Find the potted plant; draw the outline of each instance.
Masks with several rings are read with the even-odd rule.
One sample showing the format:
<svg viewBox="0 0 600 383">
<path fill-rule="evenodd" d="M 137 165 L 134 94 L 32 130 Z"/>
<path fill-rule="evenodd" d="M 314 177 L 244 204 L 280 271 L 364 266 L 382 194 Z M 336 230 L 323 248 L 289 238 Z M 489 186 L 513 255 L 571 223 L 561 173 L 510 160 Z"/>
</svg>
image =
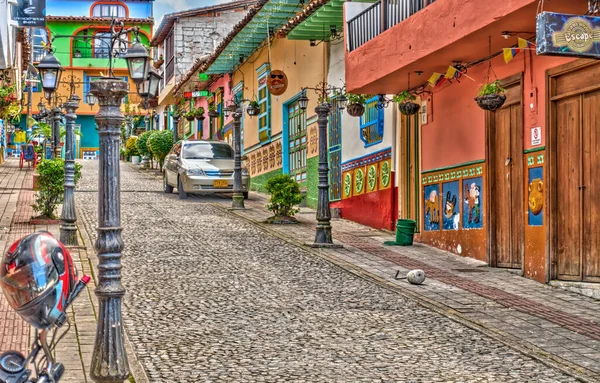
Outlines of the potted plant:
<svg viewBox="0 0 600 383">
<path fill-rule="evenodd" d="M 208 116 L 212 118 L 214 118 L 219 117 L 219 113 L 215 104 L 209 104 L 208 107 Z"/>
<path fill-rule="evenodd" d="M 399 104 L 399 109 L 402 114 L 407 115 L 413 115 L 417 113 L 420 109 L 420 105 L 414 102 L 416 100 L 416 96 L 412 94 L 407 90 L 406 90 L 393 97 L 393 101 Z"/>
<path fill-rule="evenodd" d="M 485 110 L 494 111 L 500 108 L 504 103 L 506 99 L 505 93 L 505 89 L 500 85 L 500 80 L 493 81 L 495 82 L 485 84 L 480 87 L 478 97 L 474 98 L 480 108 Z"/>
<path fill-rule="evenodd" d="M 203 107 L 197 107 L 199 108 L 195 109 L 195 113 L 194 114 L 195 118 L 201 121 L 205 119 L 205 111 Z"/>
<path fill-rule="evenodd" d="M 258 102 L 259 101 L 253 100 L 255 101 L 250 101 L 246 111 L 249 116 L 258 116 L 260 113 L 260 106 Z"/>
<path fill-rule="evenodd" d="M 363 115 L 365 110 L 364 104 L 365 104 L 367 99 L 370 98 L 368 95 L 358 94 L 352 94 L 348 93 L 344 95 L 347 98 L 348 102 L 346 109 L 349 115 L 355 117 L 359 117 Z"/>
<path fill-rule="evenodd" d="M 184 117 L 187 121 L 192 122 L 195 118 L 195 110 L 193 109 L 189 109 L 184 115 Z"/>
<path fill-rule="evenodd" d="M 299 204 L 302 200 L 300 189 L 300 185 L 288 175 L 283 174 L 270 178 L 267 182 L 265 189 L 271 196 L 267 205 L 267 209 L 275 215 L 267 219 L 267 223 L 297 223 L 298 221 L 292 216 L 300 210 L 294 206 Z"/>
<path fill-rule="evenodd" d="M 157 59 L 154 63 L 154 67 L 157 69 L 160 68 L 160 67 L 164 62 L 163 56 L 164 55 L 160 54 L 158 60 Z"/>
</svg>

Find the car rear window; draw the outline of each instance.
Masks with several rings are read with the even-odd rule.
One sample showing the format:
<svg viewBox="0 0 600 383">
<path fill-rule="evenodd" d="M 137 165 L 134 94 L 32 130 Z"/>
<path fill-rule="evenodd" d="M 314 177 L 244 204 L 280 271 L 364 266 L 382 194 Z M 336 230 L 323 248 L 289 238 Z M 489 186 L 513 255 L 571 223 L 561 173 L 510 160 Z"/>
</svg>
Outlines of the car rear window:
<svg viewBox="0 0 600 383">
<path fill-rule="evenodd" d="M 233 149 L 230 145 L 226 144 L 212 143 L 190 143 L 183 146 L 183 159 L 233 159 L 234 155 Z"/>
</svg>

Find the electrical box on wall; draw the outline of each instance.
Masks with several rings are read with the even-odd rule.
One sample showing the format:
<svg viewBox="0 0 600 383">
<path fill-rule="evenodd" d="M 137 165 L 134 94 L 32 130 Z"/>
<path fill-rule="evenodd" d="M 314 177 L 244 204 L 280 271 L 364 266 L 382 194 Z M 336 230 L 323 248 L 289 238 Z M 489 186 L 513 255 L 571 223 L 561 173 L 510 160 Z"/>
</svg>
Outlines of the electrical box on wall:
<svg viewBox="0 0 600 383">
<path fill-rule="evenodd" d="M 528 95 L 527 103 L 526 104 L 528 109 L 530 113 L 535 114 L 537 114 L 538 108 L 538 90 L 535 86 L 529 90 Z"/>
</svg>

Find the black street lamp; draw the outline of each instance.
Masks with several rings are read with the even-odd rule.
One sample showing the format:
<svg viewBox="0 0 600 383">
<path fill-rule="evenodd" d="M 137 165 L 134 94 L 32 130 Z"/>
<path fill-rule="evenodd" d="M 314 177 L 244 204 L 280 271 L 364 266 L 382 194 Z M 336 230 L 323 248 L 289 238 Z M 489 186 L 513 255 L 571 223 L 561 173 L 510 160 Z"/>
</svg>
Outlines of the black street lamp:
<svg viewBox="0 0 600 383">
<path fill-rule="evenodd" d="M 305 91 L 308 89 L 315 91 L 319 97 L 320 103 L 315 109 L 318 117 L 317 121 L 319 134 L 319 159 L 318 174 L 319 180 L 318 187 L 319 191 L 318 198 L 318 204 L 316 216 L 317 221 L 315 241 L 308 246 L 320 248 L 327 247 L 342 247 L 333 243 L 331 229 L 331 212 L 329 204 L 328 164 L 327 153 L 328 148 L 327 139 L 327 132 L 328 116 L 330 112 L 330 106 L 327 100 L 330 93 L 338 96 L 338 106 L 341 110 L 345 108 L 347 101 L 342 88 L 333 87 L 325 82 L 321 82 L 316 88 L 303 87 L 303 93 L 298 100 L 300 109 L 306 110 L 309 101 Z"/>
<path fill-rule="evenodd" d="M 178 141 L 178 126 L 181 116 L 179 109 L 176 106 L 175 109 L 172 115 L 173 121 L 173 144 L 175 145 Z"/>
<path fill-rule="evenodd" d="M 85 97 L 85 103 L 89 105 L 91 110 L 96 103 L 97 103 L 97 99 L 96 96 L 95 96 L 89 92 L 88 92 L 86 96 Z"/>
<path fill-rule="evenodd" d="M 243 115 L 243 103 L 249 100 L 238 100 L 234 99 L 223 111 L 225 118 L 232 114 L 233 120 L 234 164 L 234 180 L 232 201 L 232 205 L 231 209 L 237 210 L 241 209 L 245 209 L 244 200 L 244 192 L 242 182 L 241 151 L 241 119 Z"/>
<path fill-rule="evenodd" d="M 131 79 L 134 83 L 139 84 L 146 80 L 148 76 L 149 68 L 150 58 L 146 49 L 140 42 L 139 37 L 137 37 L 135 43 L 129 48 L 124 56 L 127 61 L 127 63 Z"/>
<path fill-rule="evenodd" d="M 145 100 L 156 97 L 158 94 L 158 89 L 160 81 L 163 77 L 152 67 L 150 67 L 147 78 L 141 82 L 138 86 L 138 94 Z"/>
<path fill-rule="evenodd" d="M 44 91 L 46 97 L 48 101 L 57 89 L 59 85 L 61 76 L 63 69 L 59 61 L 53 54 L 50 49 L 46 54 L 40 61 L 38 65 L 38 69 L 40 73 L 42 80 L 42 87 Z"/>
<path fill-rule="evenodd" d="M 160 115 L 154 109 L 153 113 L 154 125 L 154 129 L 156 130 L 160 130 L 159 121 L 160 123 Z"/>
<path fill-rule="evenodd" d="M 66 111 L 66 138 L 65 142 L 64 189 L 63 206 L 61 216 L 63 223 L 60 228 L 60 241 L 68 246 L 78 246 L 77 235 L 77 228 L 76 223 L 77 219 L 74 199 L 75 177 L 75 165 L 73 149 L 74 145 L 74 125 L 77 117 L 75 113 L 79 106 L 80 100 L 76 94 L 72 94 L 70 100 L 63 104 Z"/>
</svg>

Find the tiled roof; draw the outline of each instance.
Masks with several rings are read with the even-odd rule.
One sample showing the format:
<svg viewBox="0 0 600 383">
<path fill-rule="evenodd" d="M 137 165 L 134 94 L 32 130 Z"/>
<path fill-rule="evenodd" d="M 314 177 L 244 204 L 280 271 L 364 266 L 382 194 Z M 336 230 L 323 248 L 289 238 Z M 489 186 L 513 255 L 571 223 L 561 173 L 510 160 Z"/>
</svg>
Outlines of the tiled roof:
<svg viewBox="0 0 600 383">
<path fill-rule="evenodd" d="M 99 17 L 77 16 L 46 16 L 46 21 L 58 21 L 81 22 L 86 22 L 100 24 L 110 24 L 113 18 L 107 17 Z M 154 18 L 119 18 L 126 24 L 147 24 L 154 25 Z"/>
<path fill-rule="evenodd" d="M 296 16 L 290 19 L 289 22 L 283 25 L 279 32 L 280 33 L 285 36 L 295 27 L 303 22 L 307 19 L 316 11 L 323 5 L 327 4 L 331 0 L 313 0 L 301 11 L 296 14 Z"/>
<path fill-rule="evenodd" d="M 158 27 L 155 32 L 154 37 L 149 44 L 152 46 L 156 46 L 163 42 L 172 28 L 177 19 L 185 17 L 192 17 L 202 15 L 209 13 L 223 11 L 252 6 L 257 3 L 257 0 L 239 0 L 231 2 L 191 9 L 183 11 L 166 14 L 163 17 Z"/>
</svg>

